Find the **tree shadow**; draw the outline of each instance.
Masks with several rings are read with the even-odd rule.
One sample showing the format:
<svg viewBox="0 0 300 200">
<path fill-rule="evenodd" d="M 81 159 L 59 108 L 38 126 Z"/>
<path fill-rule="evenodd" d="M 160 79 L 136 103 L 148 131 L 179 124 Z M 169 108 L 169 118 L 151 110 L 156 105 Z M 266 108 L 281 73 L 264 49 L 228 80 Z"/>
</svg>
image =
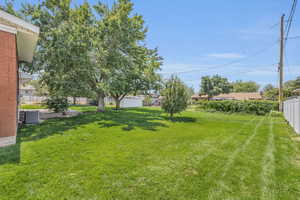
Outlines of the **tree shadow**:
<svg viewBox="0 0 300 200">
<path fill-rule="evenodd" d="M 93 112 L 89 112 L 83 113 L 78 116 L 67 118 L 61 118 L 49 119 L 45 121 L 38 125 L 27 125 L 22 128 L 19 134 L 21 137 L 21 141 L 32 141 L 41 139 L 50 136 L 54 134 L 64 134 L 64 132 L 71 129 L 75 129 L 81 126 L 92 123 L 97 123 L 102 128 L 108 128 L 112 127 L 119 126 L 125 131 L 130 131 L 136 128 L 140 128 L 146 130 L 156 131 L 158 127 L 167 127 L 167 125 L 160 120 L 165 119 L 161 117 L 161 111 L 152 111 L 148 109 L 139 109 L 127 109 L 115 111 L 109 108 L 106 112 L 101 113 Z"/>
<path fill-rule="evenodd" d="M 170 119 L 164 115 L 162 111 L 157 109 L 137 108 L 132 109 L 124 109 L 117 111 L 110 109 L 103 113 L 91 112 L 86 112 L 74 117 L 66 118 L 60 118 L 50 119 L 46 120 L 40 124 L 36 125 L 26 125 L 18 131 L 17 143 L 14 145 L 2 148 L 0 148 L 0 165 L 8 163 L 18 163 L 20 160 L 20 150 L 21 142 L 28 141 L 34 141 L 49 137 L 50 136 L 55 134 L 59 134 L 63 135 L 67 130 L 76 129 L 80 127 L 91 123 L 95 123 L 102 128 L 120 127 L 123 131 L 131 131 L 137 128 L 150 131 L 156 131 L 160 127 L 168 127 L 166 121 Z M 193 118 L 185 117 L 176 117 L 171 120 L 174 122 L 193 122 L 197 121 Z"/>
<path fill-rule="evenodd" d="M 105 113 L 98 123 L 101 127 L 106 127 L 104 128 L 110 127 L 121 126 L 123 131 L 130 131 L 136 128 L 137 127 L 146 130 L 152 131 L 156 131 L 158 127 L 167 127 L 166 123 L 162 123 L 163 118 L 160 116 L 161 112 L 159 111 L 151 111 L 147 109 L 128 109 L 124 110 L 121 110 Z"/>
<path fill-rule="evenodd" d="M 196 122 L 196 118 L 188 117 L 178 116 L 170 118 L 170 117 L 165 116 L 161 118 L 165 119 L 163 120 L 168 120 L 172 122 L 187 123 L 191 123 Z"/>
</svg>

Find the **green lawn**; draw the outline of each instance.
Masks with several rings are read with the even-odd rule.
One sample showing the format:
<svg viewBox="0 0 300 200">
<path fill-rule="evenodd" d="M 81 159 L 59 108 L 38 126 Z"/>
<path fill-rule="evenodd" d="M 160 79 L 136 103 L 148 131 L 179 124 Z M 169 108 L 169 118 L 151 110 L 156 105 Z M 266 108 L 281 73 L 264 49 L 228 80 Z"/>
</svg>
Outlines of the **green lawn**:
<svg viewBox="0 0 300 200">
<path fill-rule="evenodd" d="M 74 110 L 82 112 L 91 111 L 96 111 L 96 106 L 82 105 L 73 105 L 69 107 L 70 110 Z M 25 104 L 20 106 L 21 109 L 29 109 L 33 110 L 40 109 L 47 109 L 47 107 L 48 106 L 39 104 L 35 104 L 27 105 Z"/>
<path fill-rule="evenodd" d="M 270 200 L 274 199 L 283 200 L 291 200 L 300 199 L 300 176 L 298 144 L 291 139 L 295 135 L 282 118 L 256 116 L 250 115 L 232 115 L 187 111 L 171 122 L 165 116 L 159 109 L 129 109 L 120 111 L 111 110 L 104 113 L 87 113 L 73 118 L 61 119 L 52 119 L 36 126 L 26 126 L 21 131 L 18 145 L 0 150 L 0 199 L 11 200 L 15 199 L 66 200 L 105 200 L 109 199 L 130 200 L 157 199 L 184 200 L 195 199 L 204 200 L 208 199 L 253 200 L 257 199 Z"/>
<path fill-rule="evenodd" d="M 47 109 L 47 106 L 39 104 L 24 104 L 19 107 L 22 109 L 33 109 L 31 110 L 40 109 Z"/>
</svg>

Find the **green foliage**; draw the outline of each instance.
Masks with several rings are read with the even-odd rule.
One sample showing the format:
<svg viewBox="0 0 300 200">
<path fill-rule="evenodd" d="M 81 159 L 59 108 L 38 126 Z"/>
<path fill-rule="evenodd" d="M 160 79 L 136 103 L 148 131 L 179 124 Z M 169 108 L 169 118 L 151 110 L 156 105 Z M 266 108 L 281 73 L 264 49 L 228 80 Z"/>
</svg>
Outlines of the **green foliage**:
<svg viewBox="0 0 300 200">
<path fill-rule="evenodd" d="M 165 84 L 165 86 L 162 92 L 163 99 L 162 102 L 161 106 L 164 111 L 170 114 L 170 118 L 171 116 L 172 118 L 175 113 L 179 113 L 183 111 L 187 108 L 188 104 L 188 101 L 190 98 L 187 87 L 178 77 L 174 76 L 172 76 Z"/>
<path fill-rule="evenodd" d="M 278 99 L 279 94 L 279 90 L 280 89 L 276 88 L 270 84 L 268 86 L 267 84 L 263 90 L 263 95 L 264 99 L 268 100 L 277 101 Z M 290 97 L 294 95 L 293 90 L 292 88 L 284 87 L 283 90 L 283 94 L 284 98 L 286 98 Z"/>
<path fill-rule="evenodd" d="M 3 10 L 8 13 L 16 16 L 20 17 L 20 13 L 16 12 L 15 8 L 14 10 L 15 0 L 4 0 L 4 1 L 2 4 L 0 1 L 0 9 Z"/>
<path fill-rule="evenodd" d="M 292 91 L 298 89 L 300 89 L 300 76 L 298 77 L 294 80 L 292 80 L 285 82 L 284 87 L 284 88 L 289 89 Z"/>
<path fill-rule="evenodd" d="M 32 80 L 27 83 L 35 88 L 35 94 L 33 95 L 40 96 L 47 96 L 48 94 L 48 90 L 46 85 L 45 84 L 44 85 L 42 81 L 38 80 Z"/>
<path fill-rule="evenodd" d="M 241 81 L 237 81 L 232 83 L 232 88 L 233 86 L 232 92 L 258 92 L 258 91 L 260 87 L 261 86 L 256 83 L 257 82 L 252 81 L 244 82 L 240 80 Z"/>
<path fill-rule="evenodd" d="M 91 33 L 90 26 L 92 23 L 92 18 L 91 9 L 87 3 L 84 3 L 77 7 L 71 7 L 71 0 L 43 0 L 37 4 L 25 4 L 22 9 L 22 13 L 30 18 L 32 23 L 40 27 L 40 32 L 37 50 L 35 55 L 33 64 L 27 67 L 27 71 L 34 72 L 42 72 L 40 83 L 45 86 L 50 94 L 57 93 L 63 94 L 64 96 L 79 97 L 77 96 L 88 97 L 92 95 L 87 81 L 88 80 L 86 70 L 89 66 L 88 52 L 90 48 L 90 37 Z"/>
<path fill-rule="evenodd" d="M 68 100 L 66 97 L 58 96 L 51 96 L 46 100 L 45 105 L 47 105 L 47 107 L 57 113 L 65 113 L 68 109 L 69 105 Z"/>
<path fill-rule="evenodd" d="M 200 94 L 207 94 L 209 98 L 209 99 L 214 96 L 224 93 L 228 93 L 230 92 L 232 87 L 227 78 L 224 78 L 218 75 L 215 75 L 211 77 L 209 76 L 205 76 L 201 78 L 201 83 L 200 88 L 201 86 Z"/>
<path fill-rule="evenodd" d="M 278 111 L 273 111 L 275 110 L 271 111 L 270 116 L 273 117 L 282 117 L 283 119 L 283 113 Z"/>
<path fill-rule="evenodd" d="M 116 102 L 116 108 L 119 108 L 121 100 L 130 93 L 135 93 L 138 91 L 146 91 L 155 88 L 161 77 L 155 72 L 160 69 L 162 59 L 158 54 L 156 49 L 149 49 L 144 45 L 146 36 L 147 29 L 144 26 L 144 21 L 142 16 L 137 14 L 132 15 L 133 7 L 133 3 L 128 0 L 120 0 L 115 2 L 111 8 L 99 2 L 95 7 L 98 14 L 102 17 L 100 21 L 97 21 L 97 25 L 95 43 L 95 49 L 94 53 L 96 74 L 100 77 L 103 77 L 100 80 L 102 84 L 98 84 L 99 88 L 98 89 L 103 91 L 113 97 Z"/>
<path fill-rule="evenodd" d="M 107 95 L 112 95 L 116 101 L 116 106 L 127 94 L 154 89 L 159 86 L 160 76 L 155 72 L 160 69 L 163 60 L 158 54 L 156 49 L 148 49 L 145 44 L 147 29 L 144 25 L 144 21 L 141 15 L 133 14 L 133 3 L 129 0 L 121 0 L 115 1 L 111 7 L 100 2 L 93 7 L 86 1 L 79 6 L 71 7 L 71 0 L 42 0 L 37 4 L 25 4 L 22 9 L 22 13 L 30 19 L 32 23 L 40 27 L 40 37 L 36 54 L 32 65 L 24 66 L 23 69 L 30 72 L 43 71 L 42 81 L 47 87 L 50 94 L 57 93 L 67 96 L 76 97 L 83 96 L 96 99 L 99 111 L 104 111 L 105 102 L 103 98 Z"/>
<path fill-rule="evenodd" d="M 143 105 L 146 106 L 151 106 L 152 104 L 152 97 L 148 95 L 148 96 L 145 97 L 143 101 Z"/>
<path fill-rule="evenodd" d="M 227 100 L 225 101 L 202 101 L 199 103 L 201 108 L 205 110 L 232 113 L 244 113 L 260 115 L 264 115 L 269 113 L 273 110 L 278 110 L 278 102 L 270 101 L 237 101 Z"/>
<path fill-rule="evenodd" d="M 284 98 L 287 98 L 295 95 L 294 90 L 299 89 L 300 87 L 300 77 L 298 77 L 294 80 L 290 80 L 284 83 L 283 92 Z M 265 99 L 270 100 L 278 100 L 279 93 L 279 89 L 274 87 L 273 85 L 269 84 L 265 86 L 263 90 L 263 95 Z"/>
</svg>

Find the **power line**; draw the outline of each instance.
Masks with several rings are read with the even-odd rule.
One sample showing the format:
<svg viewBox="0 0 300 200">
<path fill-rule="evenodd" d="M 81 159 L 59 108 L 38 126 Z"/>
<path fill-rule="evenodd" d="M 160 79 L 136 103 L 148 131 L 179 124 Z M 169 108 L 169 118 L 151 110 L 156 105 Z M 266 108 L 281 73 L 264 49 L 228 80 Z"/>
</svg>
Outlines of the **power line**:
<svg viewBox="0 0 300 200">
<path fill-rule="evenodd" d="M 287 40 L 292 39 L 300 39 L 300 36 L 293 36 L 295 37 L 290 37 L 286 38 Z"/>
<path fill-rule="evenodd" d="M 297 5 L 297 0 L 294 0 L 293 3 L 290 13 L 289 17 L 288 18 L 286 26 L 286 30 L 285 37 L 288 38 L 290 31 L 293 20 L 295 13 Z"/>
<path fill-rule="evenodd" d="M 172 73 L 181 74 L 197 72 L 204 72 L 209 71 L 220 68 L 221 67 L 230 66 L 228 65 L 238 64 L 246 60 L 248 60 L 261 54 L 264 53 L 279 43 L 279 40 L 275 40 L 277 41 L 271 44 L 271 45 L 256 52 L 247 57 L 243 58 L 227 63 L 213 66 L 206 70 L 200 69 L 195 69 L 183 71 L 176 72 L 160 73 L 163 74 L 174 74 Z"/>
</svg>

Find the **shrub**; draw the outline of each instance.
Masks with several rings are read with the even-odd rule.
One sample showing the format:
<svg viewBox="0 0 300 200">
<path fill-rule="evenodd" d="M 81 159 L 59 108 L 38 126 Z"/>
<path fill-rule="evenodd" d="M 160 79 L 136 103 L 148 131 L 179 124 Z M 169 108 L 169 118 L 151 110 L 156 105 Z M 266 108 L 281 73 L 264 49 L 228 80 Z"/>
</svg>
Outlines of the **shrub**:
<svg viewBox="0 0 300 200">
<path fill-rule="evenodd" d="M 151 106 L 152 104 L 152 97 L 150 96 L 146 96 L 143 101 L 143 106 Z"/>
<path fill-rule="evenodd" d="M 275 117 L 283 117 L 283 113 L 278 111 L 271 111 L 270 116 Z"/>
<path fill-rule="evenodd" d="M 278 110 L 278 102 L 270 101 L 241 101 L 225 100 L 223 101 L 202 101 L 198 104 L 200 104 L 200 108 L 209 111 L 215 111 L 231 113 L 244 113 L 260 115 L 264 115 L 269 113 L 273 110 Z"/>
<path fill-rule="evenodd" d="M 179 113 L 183 111 L 187 108 L 189 99 L 190 98 L 187 90 L 187 86 L 177 77 L 176 76 L 172 76 L 165 84 L 164 88 L 162 92 L 163 97 L 162 104 L 161 106 L 164 111 L 170 114 L 170 118 L 171 116 L 172 118 L 175 113 Z"/>
<path fill-rule="evenodd" d="M 45 103 L 49 109 L 50 109 L 57 113 L 61 113 L 65 114 L 65 113 L 68 109 L 69 105 L 68 100 L 66 97 L 52 96 L 47 99 Z"/>
</svg>

